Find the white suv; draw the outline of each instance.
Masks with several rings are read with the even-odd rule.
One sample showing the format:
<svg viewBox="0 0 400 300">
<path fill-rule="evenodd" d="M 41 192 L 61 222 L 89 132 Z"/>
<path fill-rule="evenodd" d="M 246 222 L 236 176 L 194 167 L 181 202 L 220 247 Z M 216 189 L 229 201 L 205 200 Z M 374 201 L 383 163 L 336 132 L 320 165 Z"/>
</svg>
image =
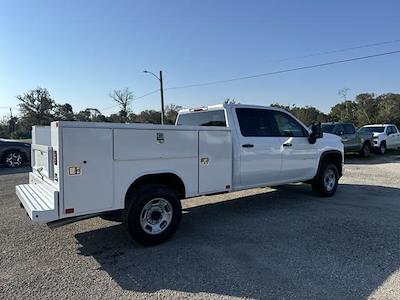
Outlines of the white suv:
<svg viewBox="0 0 400 300">
<path fill-rule="evenodd" d="M 360 130 L 362 132 L 372 132 L 374 141 L 374 147 L 380 154 L 384 154 L 387 149 L 400 149 L 400 133 L 396 125 L 392 124 L 375 124 L 373 125 L 367 125 L 363 126 Z"/>
</svg>

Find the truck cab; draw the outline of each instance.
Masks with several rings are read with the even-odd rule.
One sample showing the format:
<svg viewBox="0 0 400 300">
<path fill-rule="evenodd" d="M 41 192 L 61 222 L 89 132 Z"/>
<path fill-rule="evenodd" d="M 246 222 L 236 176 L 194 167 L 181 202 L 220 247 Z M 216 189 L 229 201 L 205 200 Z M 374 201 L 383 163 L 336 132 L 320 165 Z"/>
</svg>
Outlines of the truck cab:
<svg viewBox="0 0 400 300">
<path fill-rule="evenodd" d="M 343 155 L 343 145 L 338 136 L 331 134 L 321 134 L 316 140 L 310 139 L 312 131 L 287 111 L 276 108 L 251 105 L 229 104 L 218 105 L 184 110 L 179 112 L 176 122 L 176 126 L 218 126 L 229 127 L 232 131 L 233 153 L 233 188 L 237 190 L 266 185 L 279 185 L 292 182 L 308 181 L 316 176 L 321 158 L 323 155 L 336 153 L 338 163 L 337 167 L 341 176 L 342 171 Z"/>
</svg>

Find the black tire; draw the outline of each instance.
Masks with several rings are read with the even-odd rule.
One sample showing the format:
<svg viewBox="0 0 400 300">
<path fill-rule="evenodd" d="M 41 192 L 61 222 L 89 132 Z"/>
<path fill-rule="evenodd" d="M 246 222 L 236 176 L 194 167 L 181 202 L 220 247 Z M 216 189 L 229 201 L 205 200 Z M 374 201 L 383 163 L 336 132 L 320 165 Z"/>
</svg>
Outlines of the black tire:
<svg viewBox="0 0 400 300">
<path fill-rule="evenodd" d="M 387 148 L 386 146 L 386 142 L 384 141 L 382 141 L 380 145 L 378 150 L 378 154 L 382 155 L 386 153 Z"/>
<path fill-rule="evenodd" d="M 140 188 L 129 197 L 127 206 L 122 213 L 122 220 L 132 238 L 140 244 L 147 246 L 157 245 L 166 241 L 174 234 L 177 229 L 181 219 L 182 213 L 181 203 L 175 192 L 167 186 L 158 184 L 150 184 Z M 148 220 L 152 222 L 158 222 L 161 218 L 161 222 L 156 224 L 155 227 L 159 224 L 161 232 L 149 234 L 149 231 L 152 227 Z M 172 210 L 172 214 L 169 221 L 163 221 L 163 214 L 168 215 Z M 157 211 L 162 205 L 164 205 L 164 212 L 161 212 Z M 147 212 L 145 209 L 150 205 L 151 208 Z M 146 222 L 147 226 L 141 224 Z M 161 228 L 164 223 L 165 227 Z M 153 211 L 150 210 L 155 207 Z M 155 216 L 153 220 L 153 215 Z"/>
<path fill-rule="evenodd" d="M 2 160 L 2 162 L 6 167 L 11 168 L 16 168 L 21 166 L 25 162 L 25 158 L 23 154 L 17 150 L 10 150 L 12 151 L 8 151 L 3 155 Z"/>
<path fill-rule="evenodd" d="M 366 157 L 370 156 L 371 152 L 371 147 L 370 143 L 366 142 L 363 146 L 360 152 L 360 154 L 362 157 Z"/>
<path fill-rule="evenodd" d="M 325 197 L 329 197 L 334 195 L 337 189 L 338 185 L 339 175 L 338 168 L 333 164 L 329 162 L 323 162 L 317 175 L 314 179 L 312 183 L 312 187 L 314 192 L 315 192 L 321 196 Z M 329 172 L 329 177 L 334 176 L 334 182 L 332 187 L 327 185 L 325 179 L 328 175 Z"/>
</svg>

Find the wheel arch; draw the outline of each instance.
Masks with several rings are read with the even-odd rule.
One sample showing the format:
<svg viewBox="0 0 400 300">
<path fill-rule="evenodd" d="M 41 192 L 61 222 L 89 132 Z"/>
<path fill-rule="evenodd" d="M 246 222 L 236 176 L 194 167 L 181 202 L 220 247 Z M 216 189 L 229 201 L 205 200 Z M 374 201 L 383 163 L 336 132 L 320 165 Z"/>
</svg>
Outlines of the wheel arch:
<svg viewBox="0 0 400 300">
<path fill-rule="evenodd" d="M 341 177 L 343 173 L 343 165 L 342 167 L 343 159 L 343 155 L 340 151 L 336 150 L 329 150 L 322 153 L 319 160 L 317 173 L 315 177 L 319 175 L 321 168 L 322 164 L 325 162 L 330 162 L 334 164 L 337 168 L 339 172 L 339 177 Z"/>
<path fill-rule="evenodd" d="M 173 189 L 176 193 L 179 199 L 182 199 L 186 197 L 186 190 L 185 185 L 183 181 L 177 174 L 170 172 L 163 173 L 159 173 L 147 174 L 142 175 L 134 180 L 129 187 L 125 195 L 125 208 L 127 203 L 131 197 L 130 196 L 137 190 L 143 186 L 150 184 L 162 184 L 167 186 Z"/>
</svg>

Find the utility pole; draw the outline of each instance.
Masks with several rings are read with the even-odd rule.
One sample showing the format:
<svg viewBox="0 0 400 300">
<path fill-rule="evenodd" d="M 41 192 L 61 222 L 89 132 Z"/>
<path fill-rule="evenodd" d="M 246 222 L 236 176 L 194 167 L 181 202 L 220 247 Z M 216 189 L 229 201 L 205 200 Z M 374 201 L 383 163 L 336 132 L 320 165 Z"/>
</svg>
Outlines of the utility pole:
<svg viewBox="0 0 400 300">
<path fill-rule="evenodd" d="M 162 71 L 160 69 L 159 73 L 159 77 L 152 72 L 145 70 L 142 72 L 147 73 L 152 75 L 159 80 L 160 86 L 161 104 L 161 123 L 163 126 L 164 122 L 165 115 L 164 104 L 163 85 Z"/>
<path fill-rule="evenodd" d="M 163 126 L 164 122 L 165 114 L 164 107 L 164 103 L 163 86 L 163 82 L 162 73 L 161 69 L 159 73 L 160 75 L 159 79 L 160 81 L 160 86 L 161 102 L 161 123 Z"/>
</svg>

